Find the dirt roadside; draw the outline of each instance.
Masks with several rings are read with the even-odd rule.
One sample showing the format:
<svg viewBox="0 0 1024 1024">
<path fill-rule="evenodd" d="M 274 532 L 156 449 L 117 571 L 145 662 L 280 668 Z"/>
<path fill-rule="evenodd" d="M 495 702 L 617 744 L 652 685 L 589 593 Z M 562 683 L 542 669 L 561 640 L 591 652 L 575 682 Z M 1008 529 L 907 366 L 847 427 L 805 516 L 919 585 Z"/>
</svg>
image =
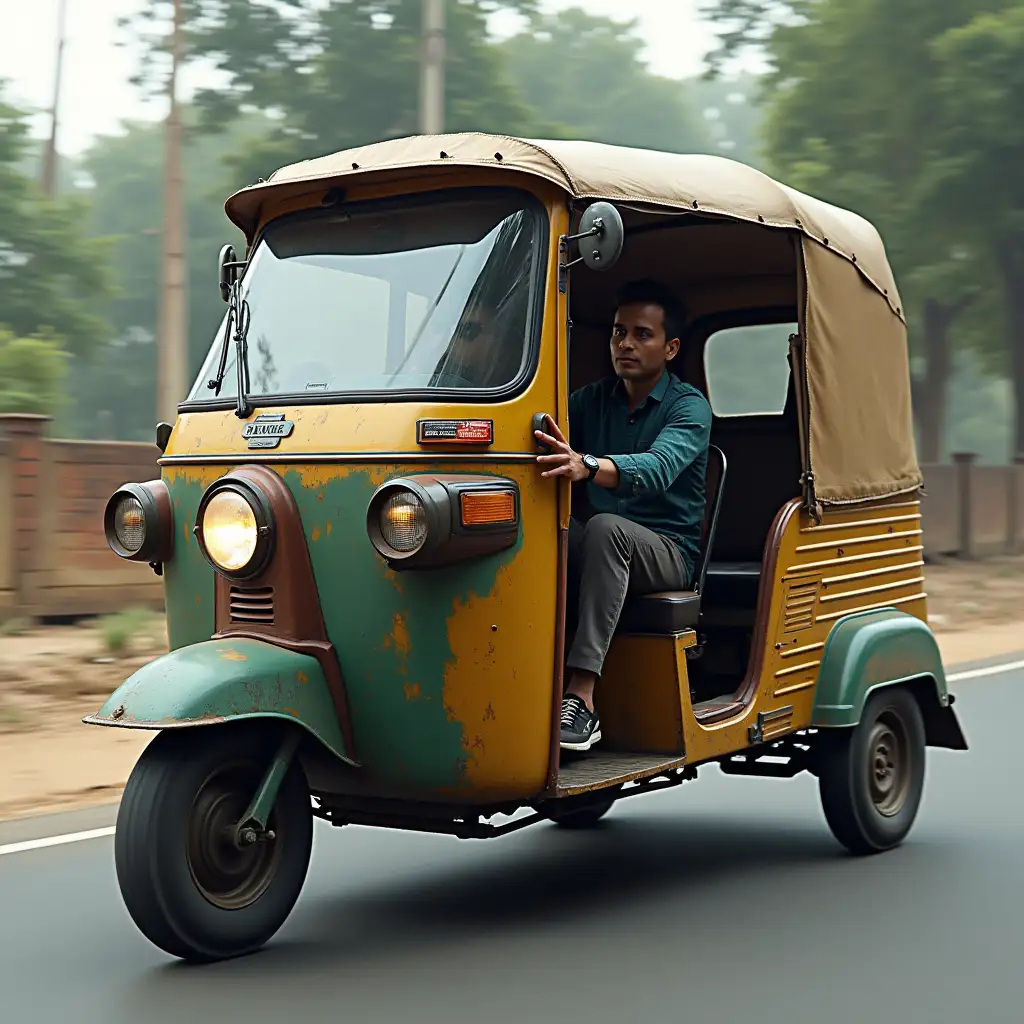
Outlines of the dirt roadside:
<svg viewBox="0 0 1024 1024">
<path fill-rule="evenodd" d="M 126 615 L 117 620 L 71 626 L 8 631 L 0 636 L 0 820 L 115 802 L 136 760 L 153 733 L 82 726 L 81 717 L 96 709 L 125 677 L 166 649 L 166 635 L 161 619 Z M 1024 556 L 967 564 L 951 562 L 928 566 L 929 613 L 947 666 L 1024 653 Z"/>
</svg>

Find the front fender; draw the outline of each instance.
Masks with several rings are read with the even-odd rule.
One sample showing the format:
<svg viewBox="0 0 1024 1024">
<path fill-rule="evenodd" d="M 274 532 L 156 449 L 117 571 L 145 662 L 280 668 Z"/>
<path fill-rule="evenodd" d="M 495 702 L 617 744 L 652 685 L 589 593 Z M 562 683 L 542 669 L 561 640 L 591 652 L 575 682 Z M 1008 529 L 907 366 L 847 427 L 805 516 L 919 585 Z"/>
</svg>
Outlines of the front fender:
<svg viewBox="0 0 1024 1024">
<path fill-rule="evenodd" d="M 915 617 L 894 608 L 851 614 L 832 629 L 825 646 L 817 684 L 811 726 L 815 728 L 851 727 L 858 724 L 869 695 L 882 685 L 913 684 L 924 716 L 929 745 L 967 750 L 967 745 L 952 708 L 940 652 L 935 638 L 927 624 Z"/>
<path fill-rule="evenodd" d="M 87 724 L 156 730 L 200 726 L 247 719 L 279 718 L 302 725 L 339 758 L 354 764 L 347 750 L 322 668 L 316 658 L 287 650 L 268 642 L 243 637 L 208 641 L 181 648 L 152 661 L 128 678 L 96 713 L 83 719 Z"/>
</svg>

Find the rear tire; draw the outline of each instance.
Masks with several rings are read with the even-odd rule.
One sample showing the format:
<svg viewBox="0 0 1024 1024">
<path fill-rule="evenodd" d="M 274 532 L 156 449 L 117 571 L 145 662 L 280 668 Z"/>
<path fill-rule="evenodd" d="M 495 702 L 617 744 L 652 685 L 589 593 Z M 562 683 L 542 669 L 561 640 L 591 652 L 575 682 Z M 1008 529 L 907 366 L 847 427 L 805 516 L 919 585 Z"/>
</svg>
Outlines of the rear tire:
<svg viewBox="0 0 1024 1024">
<path fill-rule="evenodd" d="M 913 694 L 903 688 L 886 688 L 876 692 L 866 703 L 860 723 L 855 728 L 839 730 L 826 736 L 819 766 L 819 791 L 825 816 L 834 837 L 853 854 L 862 856 L 886 851 L 902 843 L 915 821 L 923 793 L 926 756 L 926 735 L 921 710 Z"/>
<path fill-rule="evenodd" d="M 270 763 L 280 734 L 241 725 L 162 731 L 146 749 L 129 778 L 119 810 L 115 836 L 115 865 L 122 896 L 134 923 L 151 942 L 170 955 L 192 962 L 216 961 L 251 953 L 266 943 L 284 923 L 299 896 L 308 868 L 312 843 L 312 817 L 309 788 L 299 762 L 292 762 L 267 825 L 276 838 L 240 849 L 227 837 L 245 810 Z"/>
</svg>

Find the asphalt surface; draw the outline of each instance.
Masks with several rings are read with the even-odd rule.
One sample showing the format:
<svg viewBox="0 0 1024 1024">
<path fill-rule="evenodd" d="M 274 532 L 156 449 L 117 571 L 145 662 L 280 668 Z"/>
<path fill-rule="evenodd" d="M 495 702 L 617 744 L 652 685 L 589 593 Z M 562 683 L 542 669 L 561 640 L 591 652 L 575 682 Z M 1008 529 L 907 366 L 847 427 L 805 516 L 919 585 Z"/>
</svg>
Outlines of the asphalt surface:
<svg viewBox="0 0 1024 1024">
<path fill-rule="evenodd" d="M 958 711 L 972 748 L 967 754 L 932 750 L 923 806 L 914 830 L 902 849 L 862 861 L 845 855 L 827 831 L 812 777 L 781 781 L 724 778 L 714 767 L 680 789 L 625 801 L 592 833 L 564 833 L 544 825 L 499 840 L 478 842 L 351 828 L 318 828 L 308 885 L 289 922 L 263 952 L 246 959 L 196 969 L 166 958 L 136 932 L 118 897 L 110 837 L 0 857 L 0 1019 L 6 1024 L 110 1024 L 303 1021 L 387 1022 L 670 1021 L 842 1024 L 881 1021 L 990 1024 L 1024 1022 L 1021 959 L 1024 941 L 1024 825 L 1018 729 L 1024 718 L 1024 672 L 955 684 Z M 0 830 L 0 844 L 19 840 L 20 824 Z M 97 826 L 68 816 L 64 831 Z"/>
</svg>

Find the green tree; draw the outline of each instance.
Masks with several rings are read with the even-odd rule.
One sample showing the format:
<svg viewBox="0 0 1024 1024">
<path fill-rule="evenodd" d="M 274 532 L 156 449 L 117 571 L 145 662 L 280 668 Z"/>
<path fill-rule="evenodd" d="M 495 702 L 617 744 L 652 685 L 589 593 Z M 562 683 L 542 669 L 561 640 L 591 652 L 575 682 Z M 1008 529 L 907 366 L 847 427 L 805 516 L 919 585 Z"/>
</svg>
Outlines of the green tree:
<svg viewBox="0 0 1024 1024">
<path fill-rule="evenodd" d="M 209 128 L 221 128 L 242 113 L 258 111 L 275 117 L 274 128 L 240 150 L 234 162 L 240 178 L 248 182 L 265 176 L 282 163 L 383 139 L 413 134 L 417 131 L 422 9 L 418 0 L 187 0 L 187 61 L 201 61 L 221 74 L 222 85 L 202 92 L 195 98 Z M 532 120 L 505 76 L 500 52 L 488 38 L 488 18 L 499 7 L 530 14 L 536 0 L 458 0 L 447 5 L 446 126 L 449 131 L 488 130 L 517 134 L 530 129 Z M 151 42 L 142 83 L 159 88 L 163 65 L 159 59 L 166 45 L 166 3 L 150 3 L 133 27 Z"/>
<path fill-rule="evenodd" d="M 770 66 L 762 90 L 766 105 L 765 150 L 770 169 L 796 187 L 863 214 L 879 227 L 901 284 L 915 348 L 923 357 L 923 372 L 915 381 L 915 405 L 923 461 L 938 461 L 946 432 L 949 382 L 953 367 L 954 327 L 965 312 L 984 309 L 986 253 L 948 217 L 940 216 L 931 201 L 936 160 L 944 145 L 934 115 L 939 99 L 939 68 L 931 43 L 949 30 L 968 21 L 986 0 L 801 0 L 722 0 L 710 13 L 723 29 L 715 59 L 718 67 L 745 48 L 761 46 Z M 962 337 L 991 345 L 992 331 Z"/>
<path fill-rule="evenodd" d="M 17 336 L 24 338 L 49 329 L 70 351 L 86 353 L 105 340 L 109 329 L 98 308 L 109 292 L 108 245 L 103 239 L 87 237 L 88 206 L 77 198 L 46 199 L 23 170 L 31 151 L 25 114 L 3 100 L 4 88 L 0 81 L 0 321 Z"/>
<path fill-rule="evenodd" d="M 60 406 L 63 380 L 66 372 L 66 355 L 57 339 L 49 332 L 26 338 L 19 338 L 8 330 L 0 329 L 0 413 L 29 413 L 39 415 L 53 415 Z"/>
<path fill-rule="evenodd" d="M 940 68 L 942 159 L 936 162 L 932 182 L 934 207 L 988 253 L 1002 287 L 1006 313 L 1006 339 L 1015 399 L 1014 452 L 1024 454 L 1024 122 L 1024 6 L 1014 3 L 999 11 L 982 13 L 967 24 L 951 29 L 935 42 L 933 51 Z"/>
<path fill-rule="evenodd" d="M 156 367 L 155 335 L 158 314 L 163 190 L 163 130 L 158 123 L 125 124 L 122 135 L 99 138 L 82 158 L 80 168 L 93 183 L 88 192 L 92 233 L 111 239 L 113 271 L 120 288 L 106 303 L 106 313 L 115 330 L 110 340 L 88 360 L 76 358 L 71 371 L 75 386 L 65 428 L 77 436 L 89 436 L 99 431 L 122 440 L 148 440 L 152 438 Z M 246 137 L 256 132 L 260 118 L 235 121 L 224 134 L 200 134 L 194 131 L 195 112 L 186 111 L 186 122 L 191 124 L 184 155 L 188 228 L 189 374 L 197 373 L 225 309 L 217 284 L 216 257 L 220 245 L 231 242 L 241 251 L 245 239 L 228 220 L 223 209 L 225 197 L 242 185 L 224 165 Z"/>
<path fill-rule="evenodd" d="M 556 14 L 535 16 L 527 29 L 499 46 L 507 61 L 508 70 L 524 105 L 537 112 L 537 119 L 548 123 L 539 129 L 556 137 L 580 137 L 599 142 L 679 152 L 709 149 L 710 140 L 702 122 L 696 116 L 684 84 L 652 74 L 645 65 L 642 54 L 644 44 L 637 34 L 637 21 L 622 23 L 574 8 Z"/>
</svg>

